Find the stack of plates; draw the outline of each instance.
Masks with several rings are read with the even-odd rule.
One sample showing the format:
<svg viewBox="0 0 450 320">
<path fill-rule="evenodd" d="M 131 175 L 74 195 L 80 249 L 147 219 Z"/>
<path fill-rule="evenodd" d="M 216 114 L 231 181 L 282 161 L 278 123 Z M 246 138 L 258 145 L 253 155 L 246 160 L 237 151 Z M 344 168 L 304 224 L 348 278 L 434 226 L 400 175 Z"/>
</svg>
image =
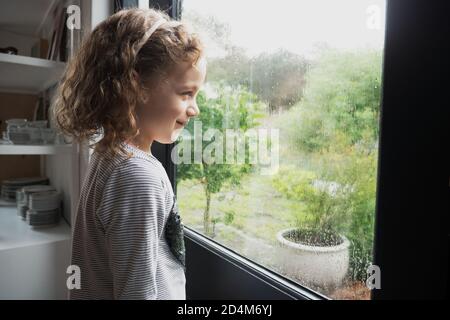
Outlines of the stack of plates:
<svg viewBox="0 0 450 320">
<path fill-rule="evenodd" d="M 15 144 L 50 144 L 54 143 L 56 133 L 55 129 L 51 128 L 47 128 L 48 120 L 28 121 L 25 119 L 6 119 L 7 127 L 3 134 L 3 139 L 4 139 Z"/>
<path fill-rule="evenodd" d="M 3 180 L 1 188 L 1 196 L 4 200 L 11 201 L 16 201 L 16 191 L 25 186 L 34 185 L 46 185 L 49 183 L 49 179 L 45 177 L 27 177 L 25 178 L 19 178 L 13 179 Z"/>
<path fill-rule="evenodd" d="M 40 211 L 44 211 L 59 208 L 61 200 L 60 194 L 56 191 L 48 191 L 38 192 L 30 194 L 29 201 L 29 208 L 35 210 Z"/>
<path fill-rule="evenodd" d="M 26 219 L 26 213 L 29 208 L 29 205 L 30 195 L 34 193 L 48 191 L 55 191 L 55 188 L 51 186 L 47 185 L 32 185 L 30 186 L 25 186 L 18 190 L 17 193 L 17 205 L 18 211 L 17 213 L 24 219 Z"/>
<path fill-rule="evenodd" d="M 44 211 L 37 211 L 29 209 L 27 211 L 27 221 L 30 226 L 48 226 L 57 224 L 59 221 L 60 212 L 59 208 L 56 209 Z"/>
<path fill-rule="evenodd" d="M 10 141 L 16 144 L 24 144 L 28 143 L 29 139 L 30 139 L 29 134 L 25 129 L 27 125 L 27 119 L 23 118 L 13 118 L 15 119 L 10 119 L 6 120 L 7 127 L 5 132 L 4 133 L 4 137 L 5 137 Z"/>
<path fill-rule="evenodd" d="M 29 194 L 28 199 L 28 206 L 29 208 L 26 212 L 26 218 L 28 223 L 32 226 L 42 226 L 53 225 L 58 223 L 60 214 L 61 198 L 61 194 L 53 189 L 48 191 L 34 192 Z"/>
</svg>

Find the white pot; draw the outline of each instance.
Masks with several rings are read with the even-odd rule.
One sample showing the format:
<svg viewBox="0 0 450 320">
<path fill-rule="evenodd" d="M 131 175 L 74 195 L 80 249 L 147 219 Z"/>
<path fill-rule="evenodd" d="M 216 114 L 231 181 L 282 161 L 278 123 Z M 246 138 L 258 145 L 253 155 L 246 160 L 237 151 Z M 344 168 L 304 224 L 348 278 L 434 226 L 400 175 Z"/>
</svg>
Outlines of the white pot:
<svg viewBox="0 0 450 320">
<path fill-rule="evenodd" d="M 341 235 L 342 243 L 335 246 L 312 246 L 298 243 L 287 240 L 284 236 L 289 232 L 295 230 L 295 227 L 278 232 L 277 239 L 282 246 L 281 254 L 284 267 L 289 274 L 294 274 L 306 284 L 323 287 L 336 287 L 340 285 L 347 273 L 349 265 L 349 250 L 350 242 L 345 236 Z"/>
</svg>

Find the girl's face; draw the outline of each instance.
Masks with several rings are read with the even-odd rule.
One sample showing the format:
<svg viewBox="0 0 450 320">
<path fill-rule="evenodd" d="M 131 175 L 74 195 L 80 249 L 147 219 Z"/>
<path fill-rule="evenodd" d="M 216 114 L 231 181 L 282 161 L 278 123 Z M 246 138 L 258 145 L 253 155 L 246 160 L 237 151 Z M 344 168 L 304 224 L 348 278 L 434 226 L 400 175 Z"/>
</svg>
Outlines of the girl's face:
<svg viewBox="0 0 450 320">
<path fill-rule="evenodd" d="M 198 115 L 199 111 L 196 101 L 197 94 L 205 79 L 206 75 L 206 59 L 202 56 L 195 65 L 185 62 L 175 66 L 166 81 L 162 81 L 152 90 L 146 102 L 139 105 L 137 110 L 138 118 L 138 124 L 140 131 L 139 139 L 142 144 L 149 146 L 153 140 L 164 144 L 168 144 L 176 141 L 189 119 Z"/>
</svg>

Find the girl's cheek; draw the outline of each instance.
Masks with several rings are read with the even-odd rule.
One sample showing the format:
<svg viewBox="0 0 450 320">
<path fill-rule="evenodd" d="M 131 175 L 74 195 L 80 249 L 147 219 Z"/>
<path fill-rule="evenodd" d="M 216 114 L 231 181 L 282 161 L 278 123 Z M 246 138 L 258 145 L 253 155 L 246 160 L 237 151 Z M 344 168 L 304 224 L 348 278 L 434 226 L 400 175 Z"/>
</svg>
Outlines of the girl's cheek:
<svg viewBox="0 0 450 320">
<path fill-rule="evenodd" d="M 178 111 L 178 113 L 182 113 L 186 111 L 189 104 L 187 100 L 183 100 L 179 105 L 180 107 Z"/>
</svg>

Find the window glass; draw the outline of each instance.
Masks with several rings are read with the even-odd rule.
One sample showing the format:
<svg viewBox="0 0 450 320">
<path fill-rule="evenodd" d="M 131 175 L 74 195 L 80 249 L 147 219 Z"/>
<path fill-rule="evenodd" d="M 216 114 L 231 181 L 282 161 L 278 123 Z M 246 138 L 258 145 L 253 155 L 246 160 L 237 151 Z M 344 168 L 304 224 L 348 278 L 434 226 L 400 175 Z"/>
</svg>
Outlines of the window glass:
<svg viewBox="0 0 450 320">
<path fill-rule="evenodd" d="M 184 0 L 182 19 L 190 23 L 205 42 L 208 65 L 207 81 L 197 97 L 201 115 L 185 128 L 171 157 L 177 165 L 177 191 L 180 210 L 185 225 L 292 280 L 335 299 L 370 299 L 370 292 L 366 284 L 368 267 L 372 264 L 382 59 L 384 31 L 385 1 L 367 0 L 238 1 Z"/>
</svg>

